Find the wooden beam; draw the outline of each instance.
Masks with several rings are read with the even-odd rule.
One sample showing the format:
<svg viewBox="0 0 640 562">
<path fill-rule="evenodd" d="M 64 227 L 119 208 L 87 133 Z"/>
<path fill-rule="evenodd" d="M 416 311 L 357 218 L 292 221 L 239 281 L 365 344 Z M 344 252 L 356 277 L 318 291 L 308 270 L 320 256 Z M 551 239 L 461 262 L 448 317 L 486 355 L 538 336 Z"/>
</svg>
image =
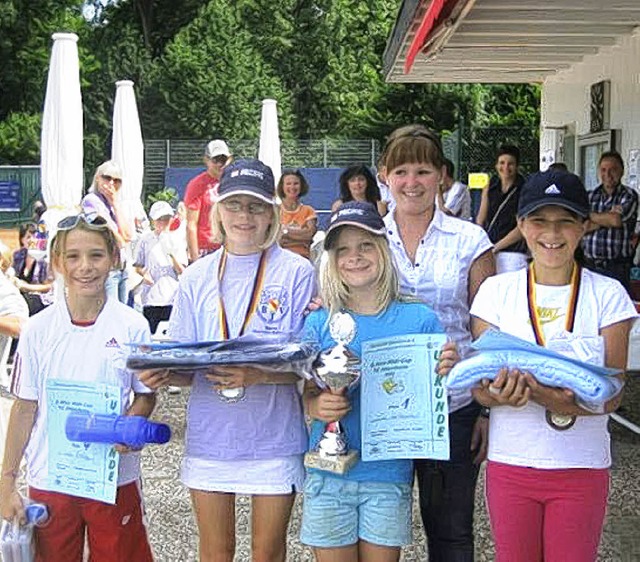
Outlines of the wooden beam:
<svg viewBox="0 0 640 562">
<path fill-rule="evenodd" d="M 456 33 L 452 37 L 445 48 L 459 48 L 504 47 L 547 47 L 562 48 L 573 47 L 577 48 L 584 47 L 588 48 L 595 47 L 609 46 L 615 44 L 616 39 L 612 37 L 598 37 L 597 44 L 587 36 L 536 36 L 532 37 L 520 36 L 501 36 L 497 37 L 493 34 L 483 36 L 479 35 L 468 36 L 461 33 Z"/>
<path fill-rule="evenodd" d="M 476 5 L 476 9 L 504 9 L 509 10 L 534 9 L 542 9 L 551 11 L 572 10 L 599 10 L 603 12 L 609 12 L 621 10 L 630 10 L 638 8 L 638 4 L 637 0 L 477 0 Z"/>
<path fill-rule="evenodd" d="M 586 10 L 574 10 L 518 9 L 484 9 L 478 5 L 465 19 L 465 24 L 477 24 L 524 25 L 537 24 L 583 26 L 583 25 L 602 24 L 609 26 L 631 26 L 640 24 L 640 1 L 635 10 L 628 10 L 610 11 L 602 6 L 598 9 Z"/>
<path fill-rule="evenodd" d="M 600 50 L 597 45 L 573 47 L 563 47 L 561 50 L 554 46 L 533 46 L 528 44 L 519 46 L 500 46 L 494 45 L 479 47 L 472 47 L 447 44 L 446 48 L 436 58 L 455 56 L 453 57 L 482 56 L 495 57 L 515 55 L 523 55 L 534 57 L 575 56 L 583 57 L 588 54 L 595 54 Z"/>
<path fill-rule="evenodd" d="M 568 27 L 556 26 L 551 26 L 547 24 L 529 24 L 516 27 L 512 26 L 499 26 L 487 24 L 476 24 L 465 21 L 458 30 L 456 34 L 469 36 L 480 35 L 488 35 L 492 34 L 496 37 L 509 36 L 518 36 L 523 37 L 536 36 L 541 37 L 550 36 L 571 37 L 575 36 L 602 37 L 611 37 L 618 38 L 626 32 L 630 33 L 634 27 L 633 25 L 628 25 L 628 30 L 621 26 L 602 24 L 595 24 L 573 25 Z"/>
</svg>

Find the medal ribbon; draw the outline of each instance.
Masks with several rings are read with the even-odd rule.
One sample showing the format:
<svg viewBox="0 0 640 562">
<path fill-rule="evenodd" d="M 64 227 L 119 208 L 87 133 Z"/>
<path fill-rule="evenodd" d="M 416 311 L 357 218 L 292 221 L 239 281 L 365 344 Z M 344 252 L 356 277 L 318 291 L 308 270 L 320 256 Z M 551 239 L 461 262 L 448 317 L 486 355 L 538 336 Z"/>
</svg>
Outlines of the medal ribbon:
<svg viewBox="0 0 640 562">
<path fill-rule="evenodd" d="M 545 346 L 545 339 L 536 305 L 535 290 L 535 276 L 533 264 L 528 267 L 527 278 L 527 296 L 529 317 L 536 341 L 538 345 Z M 575 262 L 571 277 L 571 289 L 565 323 L 565 328 L 568 333 L 573 331 L 579 295 L 581 278 L 581 266 Z"/>
<path fill-rule="evenodd" d="M 257 308 L 263 284 L 266 271 L 266 251 L 262 251 L 254 281 L 249 303 L 242 326 L 237 336 L 238 337 L 242 336 Z M 223 341 L 229 339 L 229 326 L 221 291 L 222 289 L 222 283 L 227 261 L 227 252 L 223 247 L 218 269 L 219 312 L 220 329 Z"/>
</svg>

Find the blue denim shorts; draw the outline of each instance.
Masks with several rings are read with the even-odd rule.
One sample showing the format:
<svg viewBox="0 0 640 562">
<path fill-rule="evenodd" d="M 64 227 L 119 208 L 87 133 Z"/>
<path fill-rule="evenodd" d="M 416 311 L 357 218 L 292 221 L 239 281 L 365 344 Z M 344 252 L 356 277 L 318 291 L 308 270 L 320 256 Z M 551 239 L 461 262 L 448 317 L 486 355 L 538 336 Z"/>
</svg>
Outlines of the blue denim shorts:
<svg viewBox="0 0 640 562">
<path fill-rule="evenodd" d="M 301 542 L 312 547 L 325 548 L 336 548 L 356 544 L 360 539 L 376 545 L 398 547 L 412 543 L 411 522 L 412 490 L 410 484 L 379 482 L 359 482 L 313 472 L 308 473 L 304 487 Z"/>
</svg>

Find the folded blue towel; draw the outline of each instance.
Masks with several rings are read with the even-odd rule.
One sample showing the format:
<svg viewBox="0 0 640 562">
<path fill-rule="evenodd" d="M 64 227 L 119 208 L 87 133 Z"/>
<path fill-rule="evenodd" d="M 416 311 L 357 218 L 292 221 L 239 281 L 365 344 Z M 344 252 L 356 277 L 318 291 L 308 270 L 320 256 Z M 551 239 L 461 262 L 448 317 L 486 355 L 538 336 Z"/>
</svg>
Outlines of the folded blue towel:
<svg viewBox="0 0 640 562">
<path fill-rule="evenodd" d="M 577 400 L 582 407 L 593 412 L 601 412 L 604 404 L 620 392 L 624 384 L 616 375 L 623 371 L 585 363 L 562 355 L 516 337 L 493 330 L 487 330 L 471 347 L 476 350 L 472 355 L 456 364 L 446 378 L 445 383 L 448 388 L 455 390 L 462 390 L 474 387 L 483 379 L 493 380 L 501 368 L 517 369 L 531 373 L 541 383 L 548 386 L 571 389 L 575 394 Z"/>
</svg>

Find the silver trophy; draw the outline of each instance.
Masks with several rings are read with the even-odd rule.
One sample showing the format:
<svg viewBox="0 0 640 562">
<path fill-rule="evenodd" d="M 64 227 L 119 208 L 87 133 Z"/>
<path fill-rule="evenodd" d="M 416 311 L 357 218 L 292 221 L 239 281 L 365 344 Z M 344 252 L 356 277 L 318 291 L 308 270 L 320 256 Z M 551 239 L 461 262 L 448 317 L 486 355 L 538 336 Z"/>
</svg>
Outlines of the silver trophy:
<svg viewBox="0 0 640 562">
<path fill-rule="evenodd" d="M 315 370 L 316 377 L 335 394 L 356 384 L 360 376 L 360 361 L 358 357 L 347 349 L 346 345 L 355 337 L 355 322 L 351 316 L 345 313 L 337 313 L 332 318 L 330 325 L 330 332 L 337 345 L 320 355 Z M 343 474 L 357 462 L 359 455 L 357 450 L 349 450 L 347 437 L 339 421 L 326 424 L 323 435 L 314 451 L 308 452 L 305 456 L 305 466 L 339 474 Z"/>
</svg>

